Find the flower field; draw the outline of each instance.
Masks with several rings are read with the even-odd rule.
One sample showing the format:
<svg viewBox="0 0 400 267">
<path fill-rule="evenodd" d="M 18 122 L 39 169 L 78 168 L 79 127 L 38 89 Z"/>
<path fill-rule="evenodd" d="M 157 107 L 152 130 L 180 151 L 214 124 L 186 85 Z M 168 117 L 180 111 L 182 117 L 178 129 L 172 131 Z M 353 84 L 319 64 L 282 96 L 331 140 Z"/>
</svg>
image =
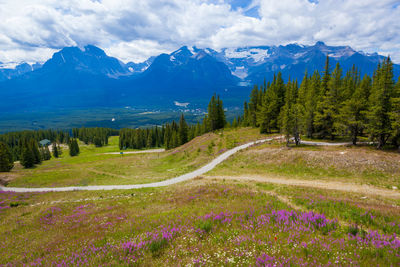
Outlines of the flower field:
<svg viewBox="0 0 400 267">
<path fill-rule="evenodd" d="M 186 266 L 234 265 L 269 266 L 341 266 L 345 265 L 366 266 L 395 266 L 400 264 L 400 242 L 399 236 L 400 210 L 397 200 L 376 201 L 372 199 L 362 204 L 358 195 L 343 196 L 336 192 L 316 192 L 311 189 L 217 182 L 202 180 L 196 180 L 172 188 L 103 192 L 99 193 L 87 192 L 24 194 L 0 193 L 0 265 L 7 266 L 125 266 L 153 265 Z M 282 201 L 279 196 L 285 196 L 289 201 Z"/>
</svg>

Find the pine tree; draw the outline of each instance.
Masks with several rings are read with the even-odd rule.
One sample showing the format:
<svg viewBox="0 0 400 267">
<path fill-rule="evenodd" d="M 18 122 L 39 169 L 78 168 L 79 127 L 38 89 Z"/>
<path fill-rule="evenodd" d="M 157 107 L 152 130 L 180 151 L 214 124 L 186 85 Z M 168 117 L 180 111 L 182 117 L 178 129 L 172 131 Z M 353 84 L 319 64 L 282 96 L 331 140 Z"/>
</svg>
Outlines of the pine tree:
<svg viewBox="0 0 400 267">
<path fill-rule="evenodd" d="M 56 143 L 53 143 L 52 147 L 53 153 L 54 158 L 58 158 L 60 155 L 59 156 L 59 151 Z"/>
<path fill-rule="evenodd" d="M 45 156 L 45 160 L 50 160 L 51 158 L 51 154 L 48 146 L 46 146 L 45 149 L 45 154 L 44 152 Z"/>
<path fill-rule="evenodd" d="M 391 112 L 391 98 L 394 89 L 393 70 L 393 65 L 389 57 L 380 64 L 374 74 L 372 88 L 370 98 L 369 97 L 370 107 L 367 114 L 368 118 L 368 131 L 372 139 L 377 140 L 379 149 L 383 148 L 392 133 L 390 116 Z"/>
<path fill-rule="evenodd" d="M 285 104 L 282 109 L 280 117 L 281 119 L 281 132 L 285 135 L 287 146 L 289 145 L 290 139 L 292 135 L 295 140 L 297 146 L 300 142 L 301 120 L 303 117 L 303 110 L 300 104 L 297 103 L 297 98 L 298 90 L 297 81 L 293 83 L 289 81 L 287 85 L 285 97 Z"/>
<path fill-rule="evenodd" d="M 315 124 L 318 130 L 319 136 L 323 138 L 330 137 L 333 141 L 335 130 L 334 126 L 335 124 L 335 117 L 338 113 L 340 106 L 339 100 L 340 98 L 340 91 L 342 88 L 341 81 L 342 83 L 342 70 L 338 62 L 331 78 L 325 75 L 329 75 L 329 69 L 327 70 L 322 82 L 322 87 L 324 95 L 322 95 L 318 104 L 317 105 L 317 112 L 315 118 Z M 328 81 L 328 85 L 326 89 L 323 87 L 326 80 Z M 329 64 L 329 59 L 327 59 L 327 64 Z"/>
<path fill-rule="evenodd" d="M 188 126 L 185 120 L 183 113 L 182 113 L 180 118 L 179 127 L 179 141 L 180 145 L 184 144 L 188 142 Z"/>
<path fill-rule="evenodd" d="M 146 145 L 147 148 L 151 148 L 153 145 L 153 140 L 151 134 L 148 134 L 147 138 Z"/>
<path fill-rule="evenodd" d="M 40 153 L 37 141 L 35 141 L 32 137 L 29 142 L 30 150 L 32 151 L 34 158 L 34 164 L 40 164 L 42 162 L 42 158 Z"/>
<path fill-rule="evenodd" d="M 303 126 L 306 132 L 307 137 L 312 138 L 313 138 L 314 135 L 316 130 L 315 123 L 315 117 L 318 100 L 320 93 L 320 89 L 321 79 L 319 74 L 318 71 L 315 71 L 310 81 L 309 89 L 306 94 L 304 106 L 304 126 Z"/>
<path fill-rule="evenodd" d="M 252 90 L 250 96 L 250 101 L 248 106 L 249 118 L 248 117 L 250 126 L 255 127 L 257 126 L 257 116 L 258 110 L 259 92 L 258 87 L 259 86 L 255 85 Z"/>
<path fill-rule="evenodd" d="M 217 124 L 217 129 L 221 129 L 225 127 L 226 121 L 225 113 L 222 100 L 221 100 L 219 96 L 218 95 L 216 103 L 217 117 L 217 121 L 216 126 Z"/>
<path fill-rule="evenodd" d="M 400 150 L 400 76 L 399 79 L 396 85 L 391 102 L 391 110 L 390 115 L 391 125 L 392 133 L 391 131 L 393 145 L 398 147 L 399 152 Z"/>
<path fill-rule="evenodd" d="M 11 152 L 9 148 L 5 143 L 1 142 L 0 143 L 0 172 L 8 172 L 13 168 L 14 164 L 13 157 Z"/>
<path fill-rule="evenodd" d="M 260 133 L 269 133 L 274 129 L 278 129 L 278 119 L 281 109 L 284 104 L 284 100 L 285 86 L 281 76 L 280 71 L 277 76 L 274 76 L 274 80 L 268 88 L 265 93 L 261 108 L 258 117 L 258 123 L 260 126 Z"/>
<path fill-rule="evenodd" d="M 26 142 L 23 142 L 20 159 L 20 164 L 26 168 L 30 168 L 34 166 L 35 162 L 35 156 L 29 144 L 25 141 Z"/>
<path fill-rule="evenodd" d="M 71 157 L 76 156 L 80 153 L 79 148 L 79 147 L 78 143 L 76 139 L 71 139 L 69 145 L 69 153 Z"/>
<path fill-rule="evenodd" d="M 330 71 L 330 60 L 328 54 L 326 58 L 325 67 L 323 73 L 321 84 L 321 96 L 326 95 L 326 93 L 328 90 L 328 84 L 330 80 L 331 76 Z"/>
<path fill-rule="evenodd" d="M 358 85 L 350 99 L 349 99 L 343 103 L 343 107 L 341 108 L 339 113 L 338 128 L 342 128 L 342 135 L 350 135 L 353 144 L 356 145 L 358 138 L 362 133 L 366 126 L 366 114 L 368 107 L 368 98 L 370 93 L 371 87 L 371 79 L 369 76 L 365 75 L 360 85 Z"/>
</svg>

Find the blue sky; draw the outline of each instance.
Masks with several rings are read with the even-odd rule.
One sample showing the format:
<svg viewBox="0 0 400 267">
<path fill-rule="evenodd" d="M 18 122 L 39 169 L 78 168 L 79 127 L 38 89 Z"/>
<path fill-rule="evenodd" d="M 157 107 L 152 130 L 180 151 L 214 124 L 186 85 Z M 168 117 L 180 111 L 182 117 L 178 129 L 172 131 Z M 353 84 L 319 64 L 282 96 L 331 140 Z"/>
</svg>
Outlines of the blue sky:
<svg viewBox="0 0 400 267">
<path fill-rule="evenodd" d="M 395 62 L 400 63 L 400 9 L 399 0 L 271 0 L 122 0 L 0 0 L 0 62 L 44 62 L 56 51 L 66 46 L 82 46 L 93 44 L 105 49 L 107 53 L 124 61 L 142 61 L 151 56 L 164 52 L 170 52 L 185 44 L 218 49 L 225 47 L 234 47 L 260 45 L 277 45 L 297 42 L 308 45 L 320 40 L 330 45 L 348 45 L 357 50 L 368 52 L 378 52 L 384 55 L 390 54 Z"/>
</svg>

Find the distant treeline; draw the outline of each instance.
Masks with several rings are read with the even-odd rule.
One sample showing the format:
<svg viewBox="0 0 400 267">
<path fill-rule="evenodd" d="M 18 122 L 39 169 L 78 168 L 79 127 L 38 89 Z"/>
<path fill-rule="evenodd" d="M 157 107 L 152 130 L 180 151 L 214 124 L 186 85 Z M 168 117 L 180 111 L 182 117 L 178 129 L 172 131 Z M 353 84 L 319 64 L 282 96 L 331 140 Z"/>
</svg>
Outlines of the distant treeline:
<svg viewBox="0 0 400 267">
<path fill-rule="evenodd" d="M 199 122 L 195 125 L 188 125 L 185 120 L 184 115 L 182 114 L 179 122 L 172 121 L 172 123 L 167 123 L 159 127 L 155 127 L 146 129 L 124 129 L 120 130 L 120 134 L 119 145 L 120 149 L 125 149 L 129 148 L 136 149 L 156 147 L 164 147 L 168 149 L 174 148 L 186 143 L 194 138 L 207 132 L 213 131 L 224 127 L 226 123 L 225 112 L 224 113 L 223 103 L 219 96 L 213 95 L 208 106 L 208 112 L 203 119 L 201 123 Z"/>
<path fill-rule="evenodd" d="M 66 131 L 47 129 L 49 130 L 31 130 L 5 133 L 0 135 L 0 142 L 4 143 L 8 146 L 10 150 L 14 160 L 20 160 L 21 155 L 23 146 L 28 143 L 32 144 L 32 140 L 36 143 L 36 147 L 41 140 L 48 139 L 52 143 L 64 144 L 68 144 L 70 139 L 70 134 Z"/>
<path fill-rule="evenodd" d="M 368 137 L 373 141 L 377 142 L 377 147 L 381 148 L 390 142 L 393 145 L 400 148 L 400 79 L 396 84 L 393 75 L 393 65 L 389 57 L 379 64 L 372 78 L 367 75 L 360 77 L 360 72 L 355 66 L 344 75 L 338 63 L 332 73 L 329 67 L 329 57 L 327 57 L 325 70 L 321 75 L 317 70 L 310 76 L 307 72 L 299 88 L 297 80 L 289 80 L 285 85 L 280 72 L 275 76 L 272 82 L 264 83 L 261 87 L 255 86 L 251 93 L 249 103 L 244 102 L 244 115 L 234 120 L 233 125 L 237 125 L 259 127 L 261 133 L 269 133 L 273 131 L 278 131 L 285 135 L 288 143 L 291 137 L 298 143 L 302 134 L 310 138 L 333 139 L 337 137 L 350 137 L 355 145 L 361 136 Z"/>
<path fill-rule="evenodd" d="M 93 144 L 99 147 L 108 144 L 108 138 L 111 136 L 118 136 L 119 130 L 104 128 L 75 128 L 68 131 L 48 129 L 49 130 L 30 130 L 6 133 L 0 135 L 0 142 L 2 142 L 8 146 L 14 160 L 20 160 L 23 146 L 27 143 L 33 144 L 31 140 L 37 143 L 38 147 L 41 140 L 47 139 L 51 142 L 49 143 L 70 145 L 71 139 L 78 138 L 86 144 Z"/>
<path fill-rule="evenodd" d="M 110 136 L 118 136 L 119 134 L 119 130 L 108 128 L 103 128 L 98 127 L 94 128 L 76 128 L 72 129 L 72 137 L 77 138 L 86 144 L 93 144 L 97 147 L 100 147 L 108 144 L 108 140 Z"/>
</svg>

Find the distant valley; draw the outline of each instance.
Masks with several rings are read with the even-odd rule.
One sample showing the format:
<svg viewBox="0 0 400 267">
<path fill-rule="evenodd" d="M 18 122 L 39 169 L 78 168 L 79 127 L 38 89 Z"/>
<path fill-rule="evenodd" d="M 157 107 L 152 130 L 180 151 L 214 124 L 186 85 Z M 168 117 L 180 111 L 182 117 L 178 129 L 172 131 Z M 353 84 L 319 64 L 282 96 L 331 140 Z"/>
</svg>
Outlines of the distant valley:
<svg viewBox="0 0 400 267">
<path fill-rule="evenodd" d="M 25 115 L 32 111 L 47 113 L 58 116 L 69 111 L 84 110 L 83 117 L 91 110 L 109 108 L 123 110 L 126 106 L 146 110 L 183 110 L 200 112 L 205 110 L 209 96 L 215 93 L 221 95 L 228 110 L 232 111 L 241 109 L 253 85 L 271 81 L 276 73 L 280 71 L 284 79 L 302 79 L 306 70 L 311 74 L 314 70 L 323 71 L 326 55 L 330 56 L 332 69 L 339 62 L 345 72 L 351 69 L 354 63 L 363 74 L 372 74 L 378 63 L 384 59 L 381 55 L 358 52 L 347 46 L 328 46 L 319 41 L 315 45 L 307 46 L 300 45 L 245 47 L 233 49 L 228 48 L 217 51 L 208 48 L 202 49 L 184 46 L 170 54 L 162 54 L 141 63 L 124 63 L 116 58 L 108 56 L 103 50 L 90 44 L 82 49 L 77 47 L 67 47 L 54 54 L 51 59 L 42 64 L 31 64 L 24 63 L 17 65 L 0 64 L 0 110 L 6 118 L 2 118 L 3 123 L 8 119 L 12 120 L 11 124 L 28 119 Z M 394 65 L 394 72 L 396 80 L 400 73 L 400 65 Z"/>
</svg>

